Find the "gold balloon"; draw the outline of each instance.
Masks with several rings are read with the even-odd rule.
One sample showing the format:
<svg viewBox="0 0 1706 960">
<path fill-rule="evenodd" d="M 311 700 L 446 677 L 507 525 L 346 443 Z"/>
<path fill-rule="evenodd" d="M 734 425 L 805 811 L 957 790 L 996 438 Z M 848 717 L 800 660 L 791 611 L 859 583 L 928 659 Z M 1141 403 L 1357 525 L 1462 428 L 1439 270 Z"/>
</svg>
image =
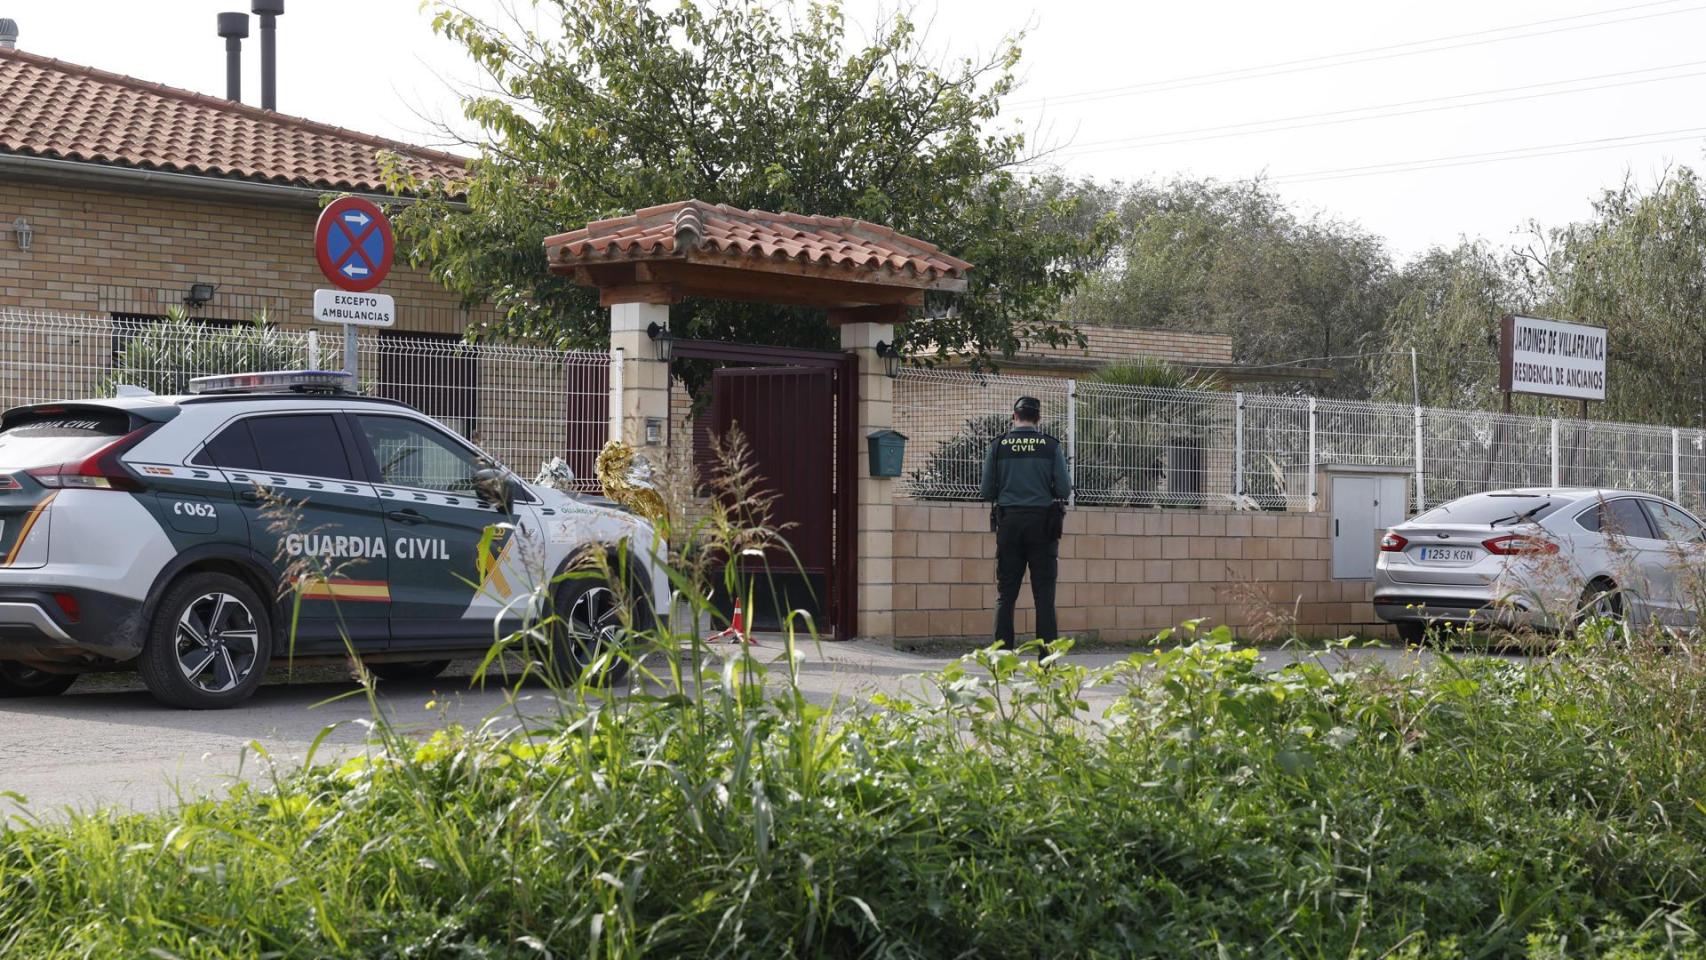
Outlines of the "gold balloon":
<svg viewBox="0 0 1706 960">
<path fill-rule="evenodd" d="M 595 463 L 595 473 L 604 493 L 607 497 L 655 523 L 665 519 L 667 512 L 664 501 L 653 483 L 650 465 L 625 442 L 613 439 L 607 442 L 597 457 Z"/>
</svg>

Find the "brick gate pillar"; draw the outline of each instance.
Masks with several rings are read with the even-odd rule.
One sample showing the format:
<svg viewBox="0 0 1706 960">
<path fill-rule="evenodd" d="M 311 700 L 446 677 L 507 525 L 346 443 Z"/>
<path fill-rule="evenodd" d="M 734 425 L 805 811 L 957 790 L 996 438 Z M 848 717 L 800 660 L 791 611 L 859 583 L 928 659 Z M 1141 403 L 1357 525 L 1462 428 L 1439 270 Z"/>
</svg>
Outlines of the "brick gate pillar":
<svg viewBox="0 0 1706 960">
<path fill-rule="evenodd" d="M 964 293 L 971 264 L 921 239 L 905 236 L 883 225 L 846 218 L 746 210 L 694 200 L 680 200 L 593 222 L 543 240 L 549 272 L 600 292 L 601 302 L 612 310 L 612 347 L 622 352 L 613 383 L 612 426 L 630 441 L 643 437 L 645 418 L 668 416 L 668 378 L 644 332 L 651 323 L 666 324 L 666 306 L 688 297 L 825 309 L 840 332 L 843 349 L 857 357 L 858 404 L 850 425 L 858 452 L 854 547 L 856 570 L 836 572 L 856 577 L 856 630 L 870 637 L 894 635 L 894 481 L 870 478 L 866 435 L 894 423 L 894 388 L 874 347 L 878 341 L 889 340 L 909 309 L 924 307 L 929 293 Z"/>
<path fill-rule="evenodd" d="M 886 375 L 884 359 L 876 353 L 877 342 L 894 343 L 894 321 L 904 319 L 904 308 L 871 307 L 830 311 L 829 319 L 839 327 L 842 349 L 858 357 L 857 407 L 854 420 L 857 464 L 855 477 L 858 629 L 862 637 L 892 641 L 894 636 L 894 478 L 872 478 L 866 437 L 873 431 L 894 427 L 894 381 Z"/>
<path fill-rule="evenodd" d="M 647 332 L 653 323 L 667 330 L 669 319 L 669 304 L 652 302 L 619 302 L 610 306 L 611 350 L 612 366 L 610 382 L 610 439 L 623 439 L 660 469 L 664 464 L 662 444 L 667 442 L 668 434 L 670 372 L 668 363 L 657 359 L 656 345 Z M 653 421 L 659 445 L 647 446 L 647 420 Z"/>
</svg>

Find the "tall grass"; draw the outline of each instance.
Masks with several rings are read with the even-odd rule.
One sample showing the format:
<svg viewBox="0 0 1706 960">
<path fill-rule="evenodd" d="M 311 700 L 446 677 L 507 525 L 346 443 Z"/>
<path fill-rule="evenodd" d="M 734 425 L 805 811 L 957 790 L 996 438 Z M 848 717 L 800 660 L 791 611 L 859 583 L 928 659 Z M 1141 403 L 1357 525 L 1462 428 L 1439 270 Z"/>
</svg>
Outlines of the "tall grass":
<svg viewBox="0 0 1706 960">
<path fill-rule="evenodd" d="M 582 683 L 561 688 L 553 716 L 514 715 L 412 741 L 378 721 L 368 755 L 289 771 L 160 813 L 85 812 L 53 820 L 18 814 L 0 835 L 0 957 L 117 958 L 956 957 L 1706 957 L 1696 933 L 1706 881 L 1706 657 L 1685 642 L 1659 647 L 1591 628 L 1543 662 L 1441 656 L 1430 670 L 1335 667 L 1331 658 L 1264 672 L 1257 652 L 1189 623 L 1176 645 L 1089 670 L 1052 651 L 1040 664 L 1024 651 L 980 650 L 930 677 L 926 692 L 828 708 L 807 701 L 797 675 L 810 632 L 791 633 L 772 663 L 653 629 L 624 650 L 641 682 L 623 695 Z M 675 563 L 672 576 L 693 612 L 709 617 L 708 585 L 765 523 L 733 500 L 696 522 L 714 543 Z M 549 617 L 512 641 L 548 660 L 554 647 Z M 620 555 L 568 574 L 623 583 Z M 1113 693 L 1112 708 L 1092 709 L 1090 692 Z"/>
<path fill-rule="evenodd" d="M 719 669 L 710 657 L 702 683 L 601 710 L 595 697 L 566 698 L 563 715 L 532 728 L 448 729 L 419 744 L 380 729 L 372 756 L 316 767 L 158 814 L 96 813 L 12 826 L 0 841 L 0 955 L 24 957 L 1045 956 L 1701 956 L 1695 931 L 1706 863 L 1706 722 L 1697 652 L 1581 648 L 1548 665 L 1444 657 L 1431 672 L 1334 672 L 1312 661 L 1264 674 L 1254 652 L 1212 635 L 1100 671 L 985 650 L 934 676 L 931 696 L 882 699 L 838 713 L 808 704 L 786 672 L 736 657 Z M 1103 716 L 1087 708 L 1085 690 L 1112 687 L 1121 695 Z"/>
</svg>

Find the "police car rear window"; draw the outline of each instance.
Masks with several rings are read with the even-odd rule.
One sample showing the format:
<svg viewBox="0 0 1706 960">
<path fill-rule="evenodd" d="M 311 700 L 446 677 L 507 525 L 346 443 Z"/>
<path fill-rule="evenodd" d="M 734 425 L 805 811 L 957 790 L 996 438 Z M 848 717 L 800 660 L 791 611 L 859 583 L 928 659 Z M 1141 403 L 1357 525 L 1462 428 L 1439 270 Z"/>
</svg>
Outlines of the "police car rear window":
<svg viewBox="0 0 1706 960">
<path fill-rule="evenodd" d="M 130 432 L 130 417 L 122 412 L 84 408 L 42 412 L 32 411 L 15 417 L 13 423 L 0 432 L 0 470 L 26 469 L 66 463 L 86 457 Z"/>
</svg>

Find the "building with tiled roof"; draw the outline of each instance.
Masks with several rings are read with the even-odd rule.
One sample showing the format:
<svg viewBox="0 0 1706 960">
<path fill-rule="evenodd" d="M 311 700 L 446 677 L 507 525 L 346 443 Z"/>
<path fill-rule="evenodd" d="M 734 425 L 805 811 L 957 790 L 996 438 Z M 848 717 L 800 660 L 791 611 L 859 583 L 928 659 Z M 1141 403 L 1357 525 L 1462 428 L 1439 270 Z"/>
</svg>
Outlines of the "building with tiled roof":
<svg viewBox="0 0 1706 960">
<path fill-rule="evenodd" d="M 397 163 L 427 190 L 456 199 L 469 162 L 464 157 L 0 46 L 0 307 L 83 315 L 147 318 L 182 304 L 209 321 L 244 320 L 264 309 L 273 322 L 300 327 L 310 320 L 313 289 L 330 286 L 318 270 L 311 247 L 314 225 L 325 197 L 354 192 L 393 206 L 415 199 L 386 193 L 385 163 Z M 399 333 L 459 337 L 470 319 L 468 309 L 424 273 L 398 263 L 380 290 L 397 298 Z M 213 289 L 212 300 L 188 303 L 192 284 Z"/>
<path fill-rule="evenodd" d="M 294 187 L 318 191 L 385 192 L 380 155 L 389 153 L 418 180 L 452 186 L 466 173 L 466 158 L 226 100 L 15 50 L 0 48 L 0 153 L 12 158 L 39 158 L 145 171 L 161 171 L 238 182 Z"/>
</svg>

